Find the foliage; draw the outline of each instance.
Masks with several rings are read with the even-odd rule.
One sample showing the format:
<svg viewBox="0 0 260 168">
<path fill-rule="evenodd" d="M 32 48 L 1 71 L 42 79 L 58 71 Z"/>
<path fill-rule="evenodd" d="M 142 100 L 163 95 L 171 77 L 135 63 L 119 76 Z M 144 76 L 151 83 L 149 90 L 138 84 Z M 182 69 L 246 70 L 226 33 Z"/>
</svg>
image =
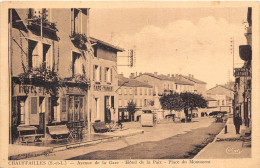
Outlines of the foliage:
<svg viewBox="0 0 260 168">
<path fill-rule="evenodd" d="M 200 108 L 206 108 L 207 106 L 207 102 L 202 96 L 202 95 L 194 93 L 186 92 L 182 93 L 180 93 L 180 96 L 183 102 L 184 108 L 185 109 L 190 109 L 192 111 L 193 109 Z"/>
<path fill-rule="evenodd" d="M 129 116 L 130 120 L 132 120 L 135 112 L 136 112 L 137 108 L 136 110 L 136 103 L 135 103 L 131 100 L 130 102 L 129 100 L 127 107 L 127 111 L 129 112 Z"/>
<path fill-rule="evenodd" d="M 162 107 L 164 110 L 168 110 L 173 111 L 171 110 L 180 111 L 183 109 L 183 102 L 179 94 L 177 93 L 171 93 L 169 94 L 165 94 L 161 97 L 160 98 L 160 103 Z"/>
</svg>

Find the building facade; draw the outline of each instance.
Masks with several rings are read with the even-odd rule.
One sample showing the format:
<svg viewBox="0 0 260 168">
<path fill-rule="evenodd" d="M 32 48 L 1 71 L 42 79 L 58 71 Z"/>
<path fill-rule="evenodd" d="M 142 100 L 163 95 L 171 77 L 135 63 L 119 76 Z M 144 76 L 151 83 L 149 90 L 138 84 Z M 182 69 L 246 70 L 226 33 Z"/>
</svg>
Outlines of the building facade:
<svg viewBox="0 0 260 168">
<path fill-rule="evenodd" d="M 234 71 L 235 82 L 234 87 L 234 116 L 237 114 L 242 117 L 243 123 L 246 127 L 251 127 L 251 122 L 252 114 L 251 116 L 252 88 L 252 84 L 251 86 L 252 78 L 252 8 L 250 7 L 248 8 L 247 19 L 247 24 L 248 24 L 246 28 L 245 36 L 247 40 L 247 45 L 240 45 L 239 48 L 239 52 L 240 58 L 244 61 L 244 65 L 240 68 L 235 68 Z"/>
<path fill-rule="evenodd" d="M 117 91 L 118 95 L 119 120 L 122 121 L 132 121 L 137 119 L 137 115 L 141 112 L 137 112 L 143 109 L 142 108 L 150 106 L 154 106 L 154 91 L 152 86 L 142 82 L 132 79 L 126 78 L 121 74 L 120 76 L 119 74 L 118 87 L 119 87 Z M 131 115 L 127 110 L 128 103 L 132 101 L 136 104 L 136 111 L 134 116 Z"/>
<path fill-rule="evenodd" d="M 108 121 L 105 116 L 110 117 L 105 110 L 108 105 L 117 111 L 115 88 L 117 88 L 117 74 L 115 73 L 117 62 L 117 52 L 122 51 L 122 49 L 111 45 L 102 41 L 89 37 L 88 33 L 89 19 L 89 9 L 85 8 L 49 9 L 46 8 L 36 9 L 9 9 L 9 51 L 11 76 L 12 98 L 12 104 L 10 122 L 10 143 L 13 143 L 17 137 L 16 128 L 20 125 L 31 125 L 37 127 L 39 132 L 46 134 L 46 126 L 56 124 L 67 124 L 77 122 L 86 127 L 92 122 L 97 119 Z M 113 114 L 118 114 L 114 111 Z"/>
</svg>

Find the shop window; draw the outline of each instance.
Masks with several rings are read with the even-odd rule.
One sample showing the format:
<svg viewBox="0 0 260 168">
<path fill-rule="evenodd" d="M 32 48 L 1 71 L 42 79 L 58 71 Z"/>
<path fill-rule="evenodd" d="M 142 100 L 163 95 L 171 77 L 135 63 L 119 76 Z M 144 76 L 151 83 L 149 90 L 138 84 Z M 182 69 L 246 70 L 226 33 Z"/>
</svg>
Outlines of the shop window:
<svg viewBox="0 0 260 168">
<path fill-rule="evenodd" d="M 72 52 L 72 76 L 79 75 L 83 75 L 85 70 L 84 69 L 83 63 L 83 59 L 80 53 L 74 52 Z"/>
<path fill-rule="evenodd" d="M 105 82 L 110 83 L 112 83 L 112 69 L 110 68 L 105 68 Z"/>
<path fill-rule="evenodd" d="M 97 82 L 101 82 L 101 66 L 95 65 L 94 64 L 93 78 L 93 80 Z"/>
</svg>

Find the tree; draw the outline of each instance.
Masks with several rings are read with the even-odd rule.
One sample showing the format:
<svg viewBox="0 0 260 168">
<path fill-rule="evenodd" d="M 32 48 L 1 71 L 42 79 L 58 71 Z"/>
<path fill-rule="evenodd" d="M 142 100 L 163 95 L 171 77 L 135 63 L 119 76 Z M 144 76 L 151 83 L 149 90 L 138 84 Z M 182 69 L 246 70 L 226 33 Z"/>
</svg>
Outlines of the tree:
<svg viewBox="0 0 260 168">
<path fill-rule="evenodd" d="M 129 101 L 127 106 L 127 110 L 129 113 L 129 117 L 130 121 L 132 121 L 134 116 L 134 114 L 136 111 L 136 103 L 132 102 L 134 101 L 133 100 Z"/>
<path fill-rule="evenodd" d="M 181 111 L 183 108 L 183 102 L 179 94 L 177 93 L 172 93 L 168 94 L 164 94 L 162 97 L 161 96 L 159 100 L 163 110 L 170 110 L 170 113 L 172 113 L 172 110 L 177 111 Z"/>
<path fill-rule="evenodd" d="M 181 93 L 180 96 L 182 100 L 183 103 L 184 113 L 185 111 L 186 121 L 188 117 L 188 112 L 190 109 L 191 113 L 191 118 L 192 116 L 192 111 L 197 108 L 203 108 L 207 107 L 207 102 L 203 97 L 202 95 L 188 92 L 183 92 L 185 93 Z"/>
</svg>

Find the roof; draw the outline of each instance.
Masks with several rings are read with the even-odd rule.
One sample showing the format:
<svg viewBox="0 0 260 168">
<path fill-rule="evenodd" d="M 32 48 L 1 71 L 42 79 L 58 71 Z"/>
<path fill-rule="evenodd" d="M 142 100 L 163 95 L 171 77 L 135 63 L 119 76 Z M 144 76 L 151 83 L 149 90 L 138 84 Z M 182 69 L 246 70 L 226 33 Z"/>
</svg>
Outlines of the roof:
<svg viewBox="0 0 260 168">
<path fill-rule="evenodd" d="M 147 87 L 152 88 L 152 86 L 148 84 L 132 79 L 127 78 L 119 76 L 118 83 L 119 86 L 135 87 Z"/>
<path fill-rule="evenodd" d="M 93 37 L 90 37 L 90 40 L 93 42 L 98 43 L 105 46 L 116 50 L 122 52 L 124 51 L 124 49 L 113 45 L 108 43 L 101 40 L 99 40 Z"/>
<path fill-rule="evenodd" d="M 166 76 L 166 75 L 161 74 L 159 75 L 155 75 L 151 73 L 144 73 L 138 76 L 144 75 L 147 75 L 158 79 L 161 80 L 173 81 L 174 83 L 178 84 L 189 85 L 193 85 L 193 83 L 185 81 L 175 78 Z"/>
<path fill-rule="evenodd" d="M 211 97 L 207 96 L 206 99 L 208 101 L 215 101 L 217 100 Z"/>
<path fill-rule="evenodd" d="M 209 91 L 215 88 L 220 86 L 221 87 L 230 91 L 235 91 L 222 85 L 216 85 L 216 86 L 208 90 Z"/>
<path fill-rule="evenodd" d="M 191 78 L 187 76 L 181 75 L 183 77 L 193 82 L 201 84 L 208 84 L 206 82 L 199 80 L 193 77 Z"/>
</svg>

